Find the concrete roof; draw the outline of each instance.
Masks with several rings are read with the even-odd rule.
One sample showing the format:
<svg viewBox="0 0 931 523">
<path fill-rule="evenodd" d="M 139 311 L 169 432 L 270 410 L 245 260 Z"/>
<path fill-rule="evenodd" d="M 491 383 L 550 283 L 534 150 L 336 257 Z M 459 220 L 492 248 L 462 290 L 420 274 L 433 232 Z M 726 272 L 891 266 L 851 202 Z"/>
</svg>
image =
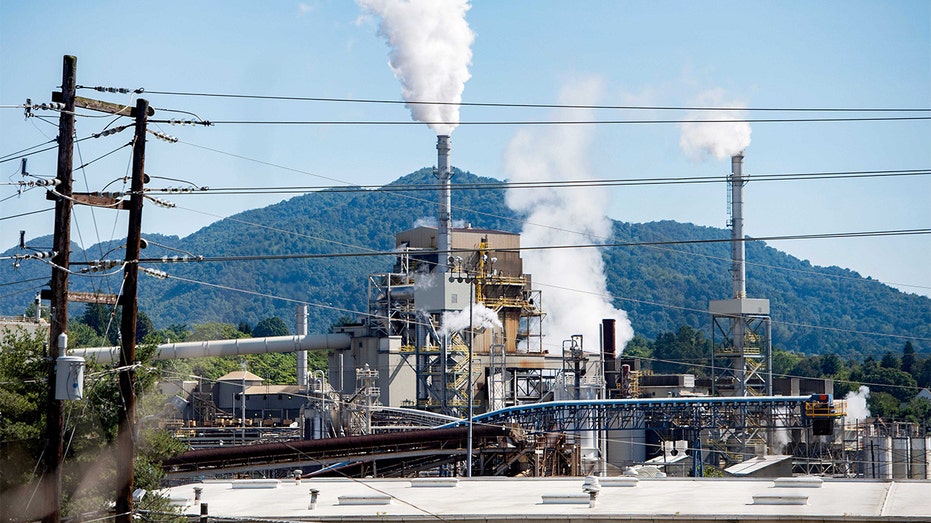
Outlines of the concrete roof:
<svg viewBox="0 0 931 523">
<path fill-rule="evenodd" d="M 297 394 L 301 392 L 301 387 L 297 385 L 255 385 L 253 386 L 248 386 L 245 391 L 247 396 L 266 394 Z"/>
<path fill-rule="evenodd" d="M 236 381 L 240 382 L 244 379 L 248 382 L 259 382 L 264 381 L 264 379 L 248 371 L 232 371 L 221 377 L 216 380 L 221 381 L 227 382 Z"/>
<path fill-rule="evenodd" d="M 779 487 L 773 479 L 721 478 L 665 478 L 659 479 L 601 478 L 602 484 L 595 507 L 591 508 L 582 489 L 583 477 L 559 478 L 460 478 L 456 486 L 417 486 L 409 479 L 305 479 L 299 485 L 293 480 L 271 481 L 274 488 L 235 488 L 232 482 L 211 482 L 178 486 L 170 489 L 170 497 L 193 499 L 195 485 L 203 488 L 201 502 L 208 503 L 209 516 L 235 518 L 245 521 L 257 520 L 374 521 L 435 521 L 480 522 L 514 520 L 523 522 L 592 521 L 697 521 L 701 522 L 746 521 L 875 521 L 885 519 L 899 521 L 931 521 L 931 481 L 887 481 L 827 478 L 822 481 L 790 481 Z M 309 510 L 310 488 L 320 491 L 316 507 Z M 637 482 L 634 486 L 609 486 L 612 480 Z M 191 503 L 183 512 L 198 515 L 200 506 Z M 763 504 L 764 497 L 776 502 L 792 502 L 805 504 Z M 552 495 L 565 496 L 561 501 Z"/>
</svg>

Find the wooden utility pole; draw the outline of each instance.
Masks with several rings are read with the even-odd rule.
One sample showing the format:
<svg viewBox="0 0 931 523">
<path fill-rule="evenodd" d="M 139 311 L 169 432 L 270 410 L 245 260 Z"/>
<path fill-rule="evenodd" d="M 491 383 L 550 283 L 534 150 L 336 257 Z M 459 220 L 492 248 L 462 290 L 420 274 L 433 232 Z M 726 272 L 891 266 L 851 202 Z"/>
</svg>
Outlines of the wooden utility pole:
<svg viewBox="0 0 931 523">
<path fill-rule="evenodd" d="M 119 430 L 117 438 L 117 470 L 116 523 L 132 523 L 134 474 L 133 463 L 135 440 L 135 394 L 134 390 L 135 374 L 134 369 L 136 344 L 138 263 L 141 247 L 141 227 L 143 200 L 146 127 L 149 109 L 147 100 L 138 99 L 135 113 L 135 133 L 133 145 L 131 192 L 129 203 L 129 219 L 125 261 L 122 304 L 121 340 L 119 386 L 122 403 L 119 420 Z"/>
<path fill-rule="evenodd" d="M 56 399 L 56 360 L 67 349 L 59 344 L 59 336 L 67 333 L 68 311 L 68 269 L 70 261 L 70 237 L 73 152 L 74 118 L 74 102 L 76 87 L 76 57 L 67 55 L 63 59 L 63 68 L 61 100 L 64 106 L 60 113 L 58 141 L 57 192 L 60 196 L 54 194 L 55 208 L 53 249 L 56 254 L 52 259 L 51 294 L 50 302 L 51 312 L 48 371 L 48 394 L 46 418 L 46 442 L 43 485 L 44 496 L 47 512 L 41 520 L 45 523 L 59 523 L 61 499 L 61 466 L 63 459 L 63 402 Z"/>
</svg>

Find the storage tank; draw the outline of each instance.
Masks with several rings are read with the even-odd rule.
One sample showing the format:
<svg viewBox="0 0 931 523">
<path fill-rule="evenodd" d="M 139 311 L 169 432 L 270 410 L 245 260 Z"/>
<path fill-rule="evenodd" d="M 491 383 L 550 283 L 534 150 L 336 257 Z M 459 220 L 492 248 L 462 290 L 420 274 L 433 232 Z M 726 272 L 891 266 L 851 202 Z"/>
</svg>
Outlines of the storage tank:
<svg viewBox="0 0 931 523">
<path fill-rule="evenodd" d="M 909 478 L 921 480 L 931 479 L 931 436 L 925 437 L 916 437 L 911 439 L 910 446 L 910 465 Z"/>
<path fill-rule="evenodd" d="M 871 436 L 866 439 L 865 454 L 866 469 L 864 473 L 865 478 L 882 479 L 892 479 L 892 438 L 887 436 Z"/>
<path fill-rule="evenodd" d="M 911 437 L 893 437 L 892 442 L 891 458 L 892 466 L 892 478 L 897 479 L 905 479 L 909 478 L 910 444 Z"/>
</svg>

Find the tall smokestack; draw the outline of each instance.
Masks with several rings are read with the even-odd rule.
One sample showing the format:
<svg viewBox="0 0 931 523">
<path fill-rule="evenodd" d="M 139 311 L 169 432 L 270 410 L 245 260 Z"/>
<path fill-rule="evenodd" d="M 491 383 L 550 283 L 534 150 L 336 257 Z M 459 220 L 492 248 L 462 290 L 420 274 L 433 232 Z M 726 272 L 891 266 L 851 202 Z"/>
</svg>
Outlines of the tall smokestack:
<svg viewBox="0 0 931 523">
<path fill-rule="evenodd" d="M 451 251 L 450 227 L 451 223 L 451 203 L 450 186 L 451 172 L 449 166 L 449 135 L 437 135 L 438 162 L 436 175 L 440 182 L 438 210 L 438 226 L 437 245 L 438 257 L 437 272 L 445 273 L 449 271 L 447 259 Z"/>
<path fill-rule="evenodd" d="M 732 218 L 731 222 L 732 236 L 732 274 L 734 299 L 746 298 L 745 246 L 743 239 L 743 208 L 742 187 L 746 182 L 742 175 L 743 151 L 732 157 L 732 172 L 730 178 L 731 200 L 731 210 Z"/>
<path fill-rule="evenodd" d="M 307 388 L 308 382 L 307 376 L 308 372 L 307 366 L 308 362 L 307 357 L 307 352 L 303 350 L 296 352 L 297 366 L 297 384 L 302 390 Z M 308 308 L 306 304 L 301 304 L 297 306 L 296 314 L 297 336 L 306 336 L 308 327 Z"/>
<path fill-rule="evenodd" d="M 606 318 L 602 320 L 602 355 L 604 374 L 606 383 L 606 387 L 609 391 L 615 389 L 617 385 L 616 348 L 616 319 L 612 318 Z"/>
</svg>

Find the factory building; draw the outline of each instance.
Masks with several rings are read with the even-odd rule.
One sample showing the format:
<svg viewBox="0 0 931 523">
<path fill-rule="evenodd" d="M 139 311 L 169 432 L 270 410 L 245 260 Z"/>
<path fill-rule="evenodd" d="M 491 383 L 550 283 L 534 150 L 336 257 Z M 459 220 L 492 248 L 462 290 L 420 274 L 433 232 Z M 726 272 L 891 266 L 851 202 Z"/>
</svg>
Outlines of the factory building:
<svg viewBox="0 0 931 523">
<path fill-rule="evenodd" d="M 338 326 L 334 331 L 351 335 L 352 343 L 346 348 L 329 353 L 329 383 L 345 396 L 358 390 L 357 370 L 368 364 L 380 404 L 396 407 L 415 407 L 452 415 L 464 415 L 470 400 L 475 411 L 481 412 L 527 402 L 537 402 L 548 396 L 552 399 L 593 398 L 603 386 L 599 340 L 549 340 L 548 345 L 563 343 L 564 350 L 554 353 L 543 349 L 541 293 L 532 289 L 530 276 L 523 273 L 519 234 L 467 227 L 450 229 L 450 252 L 444 261 L 437 248 L 438 230 L 434 227 L 419 227 L 396 234 L 398 257 L 393 273 L 372 275 L 369 279 L 368 315 L 357 323 Z M 437 270 L 444 264 L 447 272 Z"/>
</svg>

